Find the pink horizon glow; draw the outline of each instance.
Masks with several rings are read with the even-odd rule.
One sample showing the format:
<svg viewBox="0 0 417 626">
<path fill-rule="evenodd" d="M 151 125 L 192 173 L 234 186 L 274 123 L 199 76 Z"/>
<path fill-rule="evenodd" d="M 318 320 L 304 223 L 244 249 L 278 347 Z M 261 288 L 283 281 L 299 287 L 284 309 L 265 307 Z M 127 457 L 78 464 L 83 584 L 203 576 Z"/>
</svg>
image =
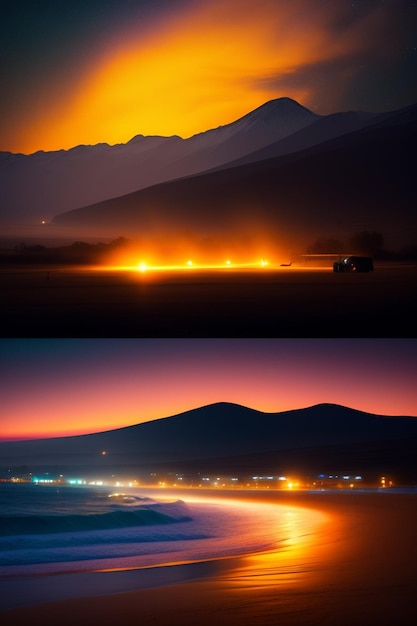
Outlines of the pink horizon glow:
<svg viewBox="0 0 417 626">
<path fill-rule="evenodd" d="M 333 403 L 380 415 L 417 416 L 417 393 L 414 382 L 416 369 L 415 340 L 254 340 L 178 340 L 174 339 L 134 340 L 5 340 L 1 346 L 9 351 L 1 383 L 2 391 L 1 440 L 70 436 L 114 429 L 171 416 L 216 402 L 232 402 L 265 412 L 278 412 L 306 407 L 322 403 Z"/>
</svg>

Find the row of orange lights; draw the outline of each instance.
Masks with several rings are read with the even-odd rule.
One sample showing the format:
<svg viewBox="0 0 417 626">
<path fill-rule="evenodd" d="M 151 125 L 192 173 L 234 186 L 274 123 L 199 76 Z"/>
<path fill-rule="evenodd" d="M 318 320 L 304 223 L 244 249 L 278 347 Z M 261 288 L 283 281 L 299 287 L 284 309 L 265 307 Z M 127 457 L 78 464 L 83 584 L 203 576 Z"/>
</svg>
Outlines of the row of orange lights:
<svg viewBox="0 0 417 626">
<path fill-rule="evenodd" d="M 266 267 L 270 264 L 268 261 L 262 258 L 259 262 L 250 263 L 232 264 L 231 259 L 226 260 L 223 265 L 207 264 L 195 264 L 192 260 L 188 260 L 184 265 L 174 265 L 152 266 L 143 261 L 137 264 L 137 270 L 144 272 L 149 270 L 192 269 L 190 268 L 199 269 L 206 269 L 237 268 L 249 268 Z"/>
</svg>

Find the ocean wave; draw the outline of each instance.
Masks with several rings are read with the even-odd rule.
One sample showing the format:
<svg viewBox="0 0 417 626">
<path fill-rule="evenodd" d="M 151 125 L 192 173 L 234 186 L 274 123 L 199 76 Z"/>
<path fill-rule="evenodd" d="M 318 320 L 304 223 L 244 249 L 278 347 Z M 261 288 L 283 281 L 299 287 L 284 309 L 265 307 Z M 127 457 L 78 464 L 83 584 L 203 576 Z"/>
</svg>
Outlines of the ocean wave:
<svg viewBox="0 0 417 626">
<path fill-rule="evenodd" d="M 197 498 L 190 501 L 159 502 L 155 504 L 131 507 L 122 505 L 115 513 L 146 513 L 149 508 L 182 523 L 160 523 L 96 530 L 42 534 L 0 536 L 0 579 L 79 571 L 96 571 L 112 569 L 132 569 L 159 566 L 173 563 L 198 561 L 229 557 L 259 551 L 308 532 L 311 521 L 305 522 L 305 515 L 270 504 L 249 505 L 243 502 L 204 500 Z"/>
<path fill-rule="evenodd" d="M 125 501 L 122 496 L 112 503 L 114 510 L 103 513 L 56 515 L 58 514 L 19 515 L 0 516 L 0 533 L 1 537 L 21 535 L 35 535 L 104 530 L 153 525 L 170 524 L 190 520 L 189 512 L 184 502 L 178 501 L 171 503 L 144 503 L 144 499 L 128 497 Z"/>
<path fill-rule="evenodd" d="M 122 506 L 120 507 L 142 506 L 152 504 L 157 504 L 157 501 L 151 498 L 144 496 L 140 496 L 129 494 L 116 492 L 108 495 L 111 506 L 116 507 Z"/>
</svg>

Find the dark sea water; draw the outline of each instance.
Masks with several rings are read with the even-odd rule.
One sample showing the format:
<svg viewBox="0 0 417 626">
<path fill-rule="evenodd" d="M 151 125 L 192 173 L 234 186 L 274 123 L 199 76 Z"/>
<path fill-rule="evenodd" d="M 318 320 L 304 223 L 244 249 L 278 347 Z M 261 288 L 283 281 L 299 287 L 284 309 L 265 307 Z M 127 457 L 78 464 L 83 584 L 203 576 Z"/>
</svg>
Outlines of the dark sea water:
<svg viewBox="0 0 417 626">
<path fill-rule="evenodd" d="M 160 492 L 142 494 L 139 489 L 129 489 L 124 493 L 116 494 L 114 488 L 106 487 L 0 483 L 0 578 L 74 571 L 87 571 L 120 568 L 133 568 L 204 559 L 220 558 L 263 549 L 285 539 L 288 528 L 288 518 L 276 507 L 266 516 L 262 506 L 248 507 L 242 503 L 212 501 L 168 499 Z"/>
<path fill-rule="evenodd" d="M 0 533 L 1 537 L 12 536 L 87 531 L 94 531 L 157 524 L 167 524 L 189 519 L 185 509 L 159 504 L 154 500 L 143 496 L 116 494 L 108 489 L 30 484 L 2 484 L 0 488 Z"/>
</svg>

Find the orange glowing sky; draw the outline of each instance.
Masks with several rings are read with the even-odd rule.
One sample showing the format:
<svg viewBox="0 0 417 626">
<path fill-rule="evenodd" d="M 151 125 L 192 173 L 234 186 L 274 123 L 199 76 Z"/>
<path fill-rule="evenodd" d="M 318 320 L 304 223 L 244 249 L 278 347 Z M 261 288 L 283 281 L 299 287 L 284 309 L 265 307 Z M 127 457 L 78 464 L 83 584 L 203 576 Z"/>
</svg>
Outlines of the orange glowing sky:
<svg viewBox="0 0 417 626">
<path fill-rule="evenodd" d="M 417 416 L 417 390 L 414 382 L 417 369 L 417 340 L 385 339 L 105 339 L 2 339 L 0 343 L 2 377 L 0 382 L 1 394 L 0 439 L 33 438 L 79 434 L 113 429 L 172 415 L 218 401 L 234 402 L 267 412 L 272 412 L 300 408 L 324 402 L 340 404 L 375 414 Z"/>
<path fill-rule="evenodd" d="M 392 3 L 303 0 L 206 0 L 117 3 L 118 11 L 107 2 L 90 2 L 88 7 L 76 4 L 72 12 L 60 19 L 45 11 L 40 17 L 30 3 L 12 22 L 14 39 L 23 42 L 14 48 L 9 33 L 3 38 L 6 62 L 6 87 L 9 98 L 3 98 L 0 149 L 26 153 L 42 150 L 56 150 L 82 144 L 126 142 L 137 134 L 189 136 L 233 121 L 273 98 L 288 96 L 323 114 L 350 107 L 386 110 L 405 103 L 389 100 L 394 93 L 406 100 L 412 96 L 395 90 L 394 79 L 388 72 L 404 55 L 404 46 L 410 47 L 406 21 Z M 38 31 L 28 25 L 31 10 L 39 18 Z M 379 90 L 376 81 L 384 74 L 384 88 Z M 396 72 L 405 80 L 406 69 Z M 387 94 L 388 84 L 393 85 L 392 94 Z"/>
</svg>

